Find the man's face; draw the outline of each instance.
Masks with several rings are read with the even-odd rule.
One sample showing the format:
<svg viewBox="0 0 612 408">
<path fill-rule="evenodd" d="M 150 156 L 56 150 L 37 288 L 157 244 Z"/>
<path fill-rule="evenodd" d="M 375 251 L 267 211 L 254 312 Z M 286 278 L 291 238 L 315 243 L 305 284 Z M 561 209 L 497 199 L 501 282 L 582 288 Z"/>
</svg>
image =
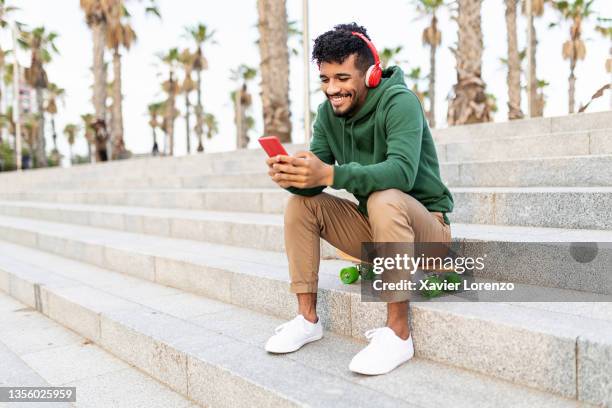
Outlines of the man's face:
<svg viewBox="0 0 612 408">
<path fill-rule="evenodd" d="M 339 117 L 345 117 L 354 115 L 364 104 L 367 96 L 367 88 L 365 85 L 365 75 L 360 72 L 355 65 L 355 61 L 357 54 L 352 54 L 341 64 L 330 62 L 322 62 L 320 65 L 320 72 L 321 88 L 330 102 L 335 115 Z"/>
</svg>

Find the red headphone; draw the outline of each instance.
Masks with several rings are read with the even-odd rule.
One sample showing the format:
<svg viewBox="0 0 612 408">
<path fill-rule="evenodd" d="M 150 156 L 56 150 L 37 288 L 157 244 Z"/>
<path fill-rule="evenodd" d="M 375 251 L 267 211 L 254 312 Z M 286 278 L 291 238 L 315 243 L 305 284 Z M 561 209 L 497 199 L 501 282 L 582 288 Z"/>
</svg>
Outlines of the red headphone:
<svg viewBox="0 0 612 408">
<path fill-rule="evenodd" d="M 352 32 L 352 34 L 360 38 L 365 42 L 372 53 L 375 61 L 374 65 L 371 65 L 368 69 L 366 73 L 365 79 L 366 87 L 373 88 L 379 85 L 382 77 L 382 70 L 379 57 L 376 49 L 370 40 L 366 36 L 361 33 L 357 32 Z"/>
</svg>

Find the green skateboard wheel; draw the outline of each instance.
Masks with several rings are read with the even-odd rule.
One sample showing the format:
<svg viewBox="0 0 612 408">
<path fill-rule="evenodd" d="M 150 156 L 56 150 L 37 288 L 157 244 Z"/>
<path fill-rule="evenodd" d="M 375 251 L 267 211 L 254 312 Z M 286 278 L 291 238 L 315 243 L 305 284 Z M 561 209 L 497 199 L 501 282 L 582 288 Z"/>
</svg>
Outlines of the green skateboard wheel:
<svg viewBox="0 0 612 408">
<path fill-rule="evenodd" d="M 440 296 L 443 292 L 442 290 L 436 287 L 432 287 L 429 285 L 440 284 L 443 282 L 441 278 L 435 275 L 426 278 L 424 281 L 427 287 L 426 289 L 422 290 L 422 295 L 427 298 L 432 298 Z"/>
<path fill-rule="evenodd" d="M 461 276 L 461 275 L 456 272 L 449 272 L 445 274 L 444 275 L 444 282 L 456 285 L 461 283 L 463 280 Z M 445 290 L 448 292 L 452 292 L 454 290 Z"/>
<path fill-rule="evenodd" d="M 341 269 L 340 273 L 340 277 L 341 281 L 345 284 L 351 284 L 357 281 L 359 277 L 359 272 L 356 266 L 349 266 L 351 267 L 346 267 Z"/>
</svg>

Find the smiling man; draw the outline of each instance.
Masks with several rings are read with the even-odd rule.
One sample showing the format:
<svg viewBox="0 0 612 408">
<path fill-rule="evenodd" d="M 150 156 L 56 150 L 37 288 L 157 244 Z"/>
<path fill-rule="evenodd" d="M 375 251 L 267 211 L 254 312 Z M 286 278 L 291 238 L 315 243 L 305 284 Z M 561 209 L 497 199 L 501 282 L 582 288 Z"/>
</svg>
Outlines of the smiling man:
<svg viewBox="0 0 612 408">
<path fill-rule="evenodd" d="M 328 99 L 319 106 L 310 149 L 291 156 L 278 156 L 267 159 L 269 174 L 277 184 L 293 193 L 285 209 L 285 241 L 291 281 L 290 290 L 297 295 L 298 316 L 279 327 L 266 344 L 266 350 L 273 353 L 285 353 L 295 351 L 305 344 L 322 338 L 322 325 L 316 310 L 321 237 L 348 255 L 360 258 L 362 242 L 450 242 L 450 223 L 445 213 L 453 211 L 453 198 L 441 180 L 436 150 L 418 97 L 406 87 L 402 70 L 396 66 L 382 71 L 377 53 L 364 28 L 353 23 L 338 25 L 315 40 L 312 57 L 320 69 L 321 88 Z M 387 325 L 365 332 L 371 343 L 357 354 L 348 365 L 353 372 L 373 375 L 386 373 L 412 358 L 414 351 L 409 325 L 407 301 L 392 301 L 387 304 Z M 326 186 L 349 191 L 357 198 L 359 204 L 322 192 Z"/>
</svg>

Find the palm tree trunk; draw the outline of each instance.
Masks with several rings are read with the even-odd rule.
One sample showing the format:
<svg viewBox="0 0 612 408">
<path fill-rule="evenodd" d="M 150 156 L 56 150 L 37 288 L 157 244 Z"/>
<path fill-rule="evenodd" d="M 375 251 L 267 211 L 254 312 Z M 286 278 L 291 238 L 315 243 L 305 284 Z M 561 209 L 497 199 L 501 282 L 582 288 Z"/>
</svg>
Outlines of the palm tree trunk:
<svg viewBox="0 0 612 408">
<path fill-rule="evenodd" d="M 189 95 L 186 91 L 185 94 L 185 113 L 186 135 L 186 146 L 187 154 L 190 154 L 191 147 L 190 138 L 190 104 Z"/>
<path fill-rule="evenodd" d="M 506 9 L 505 13 L 507 29 L 508 63 L 507 69 L 508 107 L 508 120 L 519 119 L 524 117 L 521 107 L 521 99 L 520 76 L 521 72 L 520 59 L 517 42 L 517 29 L 516 25 L 517 7 L 517 0 L 506 0 Z"/>
<path fill-rule="evenodd" d="M 196 122 L 197 124 L 195 129 L 198 141 L 197 152 L 203 152 L 204 150 L 202 139 L 203 139 L 203 130 L 202 126 L 203 120 L 203 110 L 201 96 L 201 72 L 200 68 L 197 72 L 197 104 L 195 114 L 196 112 Z"/>
<path fill-rule="evenodd" d="M 569 81 L 569 112 L 570 114 L 574 113 L 575 103 L 575 83 L 576 79 L 574 73 L 577 60 L 576 58 L 570 58 L 570 75 L 568 79 Z"/>
<path fill-rule="evenodd" d="M 538 117 L 537 100 L 537 87 L 536 64 L 536 54 L 537 42 L 535 28 L 534 23 L 533 12 L 528 19 L 528 29 L 530 33 L 531 38 L 530 51 L 528 57 L 530 61 L 530 93 L 528 96 L 531 102 L 530 105 L 530 117 Z"/>
<path fill-rule="evenodd" d="M 435 114 L 435 98 L 436 64 L 436 53 L 437 47 L 434 43 L 430 47 L 430 63 L 429 86 L 428 92 L 429 96 L 429 109 L 428 113 L 429 125 L 432 129 L 436 127 Z M 436 26 L 436 18 L 437 17 L 433 16 L 431 25 L 434 27 Z"/>
<path fill-rule="evenodd" d="M 260 67 L 262 82 L 261 88 L 264 122 L 264 135 L 277 135 L 281 142 L 291 142 L 291 130 L 289 92 L 289 54 L 287 44 L 288 33 L 287 28 L 288 27 L 285 0 L 257 0 L 259 20 L 258 25 L 260 37 L 259 45 L 261 58 Z"/>
<path fill-rule="evenodd" d="M 2 104 L 4 95 L 5 94 L 4 85 L 4 67 L 0 67 L 0 115 L 4 114 L 4 105 Z M 1 127 L 0 130 L 0 143 L 2 143 L 6 131 L 6 127 Z"/>
<path fill-rule="evenodd" d="M 107 93 L 106 76 L 104 60 L 104 49 L 106 37 L 106 24 L 99 22 L 91 26 L 93 37 L 93 69 L 94 77 L 93 102 L 96 120 L 102 120 L 106 123 L 106 103 Z"/>
<path fill-rule="evenodd" d="M 71 144 L 69 144 L 69 152 L 70 164 L 72 165 L 74 160 L 73 159 L 73 148 Z"/>
<path fill-rule="evenodd" d="M 153 141 L 152 152 L 156 151 L 155 150 L 155 147 L 157 144 L 156 136 L 155 127 L 152 127 L 152 137 Z"/>
<path fill-rule="evenodd" d="M 111 136 L 112 144 L 112 158 L 115 159 L 121 157 L 125 150 L 123 135 L 122 99 L 122 86 L 121 63 L 121 56 L 118 48 L 115 48 L 113 55 L 113 86 L 112 90 L 113 94 L 112 101 Z"/>
<path fill-rule="evenodd" d="M 241 137 L 242 119 L 240 109 L 241 111 L 240 94 L 240 87 L 234 92 L 234 111 L 235 115 L 236 133 L 236 149 L 242 149 L 241 142 Z"/>
<path fill-rule="evenodd" d="M 36 158 L 36 162 L 38 167 L 47 167 L 46 148 L 46 143 L 44 131 L 45 120 L 44 115 L 44 106 L 43 88 L 36 88 L 37 109 L 39 116 L 39 123 L 38 134 L 34 152 Z"/>
<path fill-rule="evenodd" d="M 459 28 L 458 35 L 458 48 L 454 52 L 457 62 L 457 84 L 453 87 L 454 97 L 449 104 L 448 117 L 447 121 L 449 125 L 455 125 L 490 121 L 491 119 L 485 91 L 486 84 L 481 78 L 481 70 L 483 46 L 481 23 L 481 0 L 458 0 L 459 10 L 457 20 Z"/>
<path fill-rule="evenodd" d="M 57 137 L 55 123 L 55 115 L 52 114 L 51 117 L 51 121 L 52 135 L 54 150 L 57 151 Z"/>
<path fill-rule="evenodd" d="M 173 141 L 174 135 L 175 105 L 174 82 L 173 74 L 171 71 L 169 81 L 171 90 L 168 94 L 167 104 L 166 115 L 166 130 L 168 141 L 168 154 L 173 157 L 174 139 Z"/>
</svg>

